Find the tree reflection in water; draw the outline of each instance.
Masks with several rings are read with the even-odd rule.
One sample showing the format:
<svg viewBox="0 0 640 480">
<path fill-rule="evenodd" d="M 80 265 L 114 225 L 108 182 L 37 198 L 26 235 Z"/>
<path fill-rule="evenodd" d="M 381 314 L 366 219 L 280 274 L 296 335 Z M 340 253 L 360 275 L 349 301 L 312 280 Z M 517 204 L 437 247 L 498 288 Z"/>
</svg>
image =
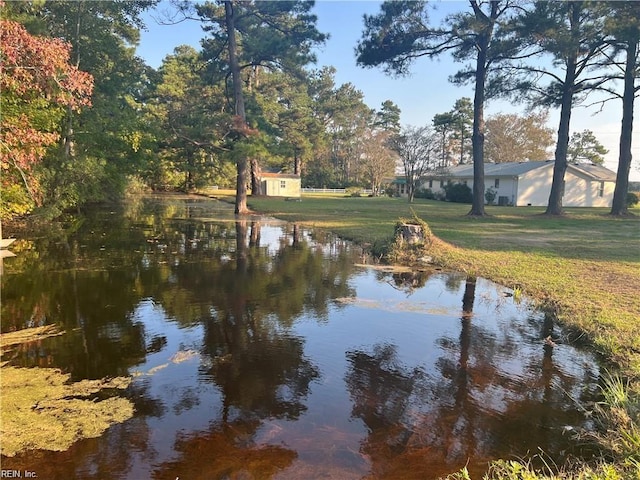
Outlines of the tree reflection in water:
<svg viewBox="0 0 640 480">
<path fill-rule="evenodd" d="M 581 419 L 564 392 L 576 398 L 589 394 L 597 367 L 573 348 L 543 341 L 550 336 L 560 343 L 551 321 L 535 312 L 510 313 L 486 281 L 462 275 L 427 272 L 390 273 L 358 270 L 359 254 L 342 241 L 323 232 L 310 232 L 290 224 L 264 222 L 253 217 L 235 219 L 230 208 L 215 203 L 184 200 L 130 202 L 123 210 L 98 210 L 80 221 L 36 238 L 3 268 L 1 310 L 3 331 L 44 324 L 56 324 L 68 334 L 19 347 L 3 357 L 14 365 L 56 367 L 72 373 L 74 380 L 138 373 L 129 393 L 136 405 L 137 417 L 99 438 L 80 442 L 64 453 L 39 452 L 3 460 L 3 467 L 38 471 L 40 478 L 318 478 L 436 478 L 466 465 L 477 475 L 491 458 L 525 454 L 531 446 L 541 445 L 557 459 L 568 444 L 558 430 Z M 183 352 L 184 363 L 171 359 Z"/>
<path fill-rule="evenodd" d="M 255 445 L 251 440 L 260 425 L 260 421 L 239 421 L 225 422 L 220 425 L 214 425 L 208 432 L 196 432 L 177 436 L 175 447 L 179 459 L 161 464 L 153 473 L 153 478 L 161 479 L 186 478 L 190 480 L 203 480 L 233 478 L 268 479 L 291 465 L 297 456 L 294 450 L 274 445 Z"/>
<path fill-rule="evenodd" d="M 481 476 L 488 462 L 497 455 L 508 456 L 510 447 L 516 456 L 521 455 L 523 445 L 545 445 L 549 454 L 559 459 L 564 452 L 559 431 L 568 418 L 579 423 L 579 412 L 567 396 L 566 392 L 583 392 L 580 381 L 593 385 L 593 379 L 575 377 L 552 363 L 552 348 L 542 340 L 549 334 L 548 317 L 543 324 L 542 335 L 538 340 L 540 354 L 519 358 L 526 352 L 508 329 L 498 332 L 484 328 L 480 321 L 475 324 L 473 313 L 477 280 L 469 276 L 464 282 L 458 339 L 443 337 L 437 341 L 441 348 L 441 355 L 431 370 L 405 364 L 397 356 L 397 347 L 389 342 L 372 345 L 371 351 L 355 350 L 346 353 L 349 366 L 345 379 L 353 403 L 352 416 L 361 419 L 368 429 L 368 435 L 360 450 L 371 462 L 371 478 L 385 478 L 422 479 L 443 476 L 466 465 L 475 476 Z M 455 290 L 454 277 L 449 277 L 448 289 Z M 518 366 L 523 359 L 525 372 L 521 372 Z"/>
</svg>

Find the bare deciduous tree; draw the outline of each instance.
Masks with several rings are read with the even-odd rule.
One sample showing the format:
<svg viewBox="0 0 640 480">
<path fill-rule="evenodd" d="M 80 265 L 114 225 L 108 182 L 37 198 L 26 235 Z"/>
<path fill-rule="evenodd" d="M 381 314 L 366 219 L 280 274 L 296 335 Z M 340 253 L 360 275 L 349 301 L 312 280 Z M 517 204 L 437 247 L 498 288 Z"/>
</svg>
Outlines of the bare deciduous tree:
<svg viewBox="0 0 640 480">
<path fill-rule="evenodd" d="M 405 128 L 392 140 L 392 147 L 398 154 L 404 170 L 409 203 L 413 201 L 418 183 L 427 170 L 436 168 L 438 162 L 437 145 L 437 140 L 433 131 L 428 127 L 414 127 L 410 126 Z"/>
</svg>

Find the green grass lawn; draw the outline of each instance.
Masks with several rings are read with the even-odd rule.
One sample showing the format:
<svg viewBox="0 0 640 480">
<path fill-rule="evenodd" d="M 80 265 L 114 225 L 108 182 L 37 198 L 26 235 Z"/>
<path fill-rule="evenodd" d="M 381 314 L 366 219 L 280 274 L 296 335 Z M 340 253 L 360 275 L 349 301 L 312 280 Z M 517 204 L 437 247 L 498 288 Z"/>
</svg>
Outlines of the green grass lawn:
<svg viewBox="0 0 640 480">
<path fill-rule="evenodd" d="M 435 201 L 417 200 L 411 205 L 404 199 L 308 195 L 298 202 L 266 197 L 249 198 L 248 205 L 255 211 L 305 225 L 332 231 L 347 239 L 377 247 L 391 243 L 396 220 L 416 215 L 427 222 L 433 233 L 440 239 L 431 255 L 444 266 L 487 278 L 509 286 L 519 285 L 524 293 L 553 309 L 559 320 L 590 341 L 595 349 L 633 378 L 640 379 L 640 217 L 617 218 L 609 216 L 606 208 L 567 208 L 565 217 L 546 217 L 542 207 L 487 207 L 488 218 L 473 218 L 466 216 L 471 206 Z"/>
</svg>

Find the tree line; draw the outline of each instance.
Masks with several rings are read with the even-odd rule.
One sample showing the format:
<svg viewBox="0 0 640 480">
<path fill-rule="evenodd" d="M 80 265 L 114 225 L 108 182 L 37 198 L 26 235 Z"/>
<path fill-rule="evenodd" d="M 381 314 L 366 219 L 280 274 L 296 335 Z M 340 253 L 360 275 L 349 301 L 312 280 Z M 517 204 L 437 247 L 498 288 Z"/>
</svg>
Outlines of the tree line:
<svg viewBox="0 0 640 480">
<path fill-rule="evenodd" d="M 430 167 L 473 161 L 475 181 L 471 214 L 484 215 L 484 161 L 514 160 L 513 146 L 521 144 L 529 160 L 547 149 L 553 135 L 545 125 L 547 108 L 561 107 L 555 150 L 554 184 L 547 213 L 562 214 L 561 182 L 567 162 L 594 152 L 588 130 L 569 142 L 571 109 L 594 91 L 606 92 L 606 101 L 621 101 L 623 113 L 618 177 L 612 213 L 625 214 L 631 156 L 632 110 L 637 92 L 640 10 L 638 3 L 469 1 L 469 9 L 446 17 L 439 26 L 430 24 L 427 1 L 384 2 L 378 15 L 365 16 L 362 37 L 356 47 L 357 63 L 363 67 L 381 66 L 393 74 L 406 74 L 415 59 L 450 54 L 465 65 L 451 81 L 475 84 L 474 99 L 460 98 L 451 111 L 435 115 L 429 127 L 400 127 L 400 108 L 388 99 L 375 110 L 366 105 L 362 92 L 350 83 L 337 85 L 333 67 L 314 68 L 314 49 L 328 38 L 317 29 L 311 1 L 265 2 L 255 1 L 175 2 L 174 16 L 165 22 L 194 21 L 204 29 L 200 49 L 180 45 L 154 70 L 135 54 L 144 11 L 155 7 L 158 0 L 116 1 L 69 1 L 7 2 L 2 5 L 2 128 L 0 135 L 2 178 L 1 216 L 5 218 L 36 211 L 52 217 L 66 209 L 121 196 L 126 188 L 177 189 L 188 191 L 207 185 L 236 187 L 236 213 L 246 212 L 246 193 L 260 194 L 260 172 L 267 170 L 301 175 L 303 186 L 326 187 L 370 186 L 377 195 L 382 189 L 383 179 L 393 174 L 406 157 L 428 158 Z M 498 96 L 526 99 L 528 115 L 499 115 L 484 119 L 484 102 Z M 539 69 L 539 58 L 548 58 L 553 68 Z M 520 131 L 517 143 L 503 134 Z"/>
<path fill-rule="evenodd" d="M 121 196 L 126 188 L 176 189 L 188 191 L 208 185 L 237 188 L 238 192 L 260 194 L 260 171 L 270 170 L 301 175 L 305 185 L 327 187 L 372 185 L 379 191 L 383 176 L 393 174 L 392 156 L 383 140 L 389 129 L 399 129 L 399 109 L 388 100 L 376 111 L 365 104 L 363 93 L 350 83 L 336 85 L 334 67 L 312 69 L 313 49 L 327 38 L 315 28 L 316 17 L 310 13 L 314 2 L 214 2 L 177 4 L 176 19 L 164 18 L 166 22 L 187 20 L 199 23 L 204 30 L 201 50 L 183 44 L 166 57 L 158 69 L 153 69 L 135 55 L 144 11 L 158 4 L 154 1 L 48 2 L 9 2 L 3 5 L 2 54 L 5 67 L 2 73 L 2 217 L 21 215 L 35 210 L 52 217 L 66 209 Z M 75 77 L 82 78 L 84 90 L 74 90 L 68 86 Z M 65 68 L 45 63 L 59 57 Z M 40 136 L 29 140 L 25 125 Z M 246 209 L 245 199 L 239 198 L 238 211 Z"/>
</svg>

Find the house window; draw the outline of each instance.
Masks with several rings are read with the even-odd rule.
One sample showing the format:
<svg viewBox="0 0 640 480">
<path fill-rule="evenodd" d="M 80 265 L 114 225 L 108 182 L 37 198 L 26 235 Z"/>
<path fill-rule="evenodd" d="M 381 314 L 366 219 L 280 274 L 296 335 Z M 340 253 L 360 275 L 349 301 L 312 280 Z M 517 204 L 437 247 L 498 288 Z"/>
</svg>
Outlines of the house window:
<svg viewBox="0 0 640 480">
<path fill-rule="evenodd" d="M 444 186 L 444 180 L 440 180 L 440 188 L 443 188 Z"/>
<path fill-rule="evenodd" d="M 429 188 L 431 189 L 433 186 L 433 181 L 431 178 L 429 181 Z"/>
<path fill-rule="evenodd" d="M 499 186 L 500 183 L 498 178 L 496 178 L 494 182 L 494 186 L 496 189 L 500 187 Z"/>
<path fill-rule="evenodd" d="M 599 197 L 603 197 L 604 195 L 604 181 L 601 181 L 599 187 Z"/>
<path fill-rule="evenodd" d="M 282 180 L 280 182 L 280 187 L 281 189 L 285 189 L 286 187 L 286 181 Z"/>
<path fill-rule="evenodd" d="M 463 184 L 466 185 L 468 184 L 466 179 L 465 181 L 464 179 Z"/>
</svg>

